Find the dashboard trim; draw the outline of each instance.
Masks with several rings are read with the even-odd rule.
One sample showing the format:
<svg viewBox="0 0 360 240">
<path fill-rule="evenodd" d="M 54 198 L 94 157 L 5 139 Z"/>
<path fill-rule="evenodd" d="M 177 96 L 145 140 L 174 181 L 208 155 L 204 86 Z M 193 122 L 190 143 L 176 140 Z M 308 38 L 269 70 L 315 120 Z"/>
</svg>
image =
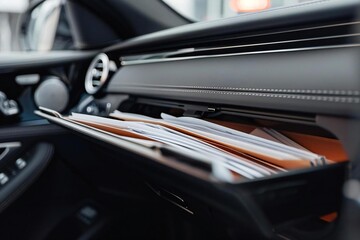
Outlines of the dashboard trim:
<svg viewBox="0 0 360 240">
<path fill-rule="evenodd" d="M 267 54 L 276 53 L 299 52 L 303 51 L 322 50 L 330 49 L 349 48 L 355 48 L 360 47 L 360 43 L 355 43 L 357 44 L 349 44 L 329 46 L 312 47 L 306 48 L 283 49 L 264 51 L 245 52 L 241 53 L 220 54 L 212 55 L 205 55 L 185 57 L 166 58 L 162 59 L 154 59 L 136 60 L 126 61 L 122 60 L 121 62 L 122 66 L 137 65 L 141 64 L 154 63 L 168 62 L 177 61 L 197 59 L 206 58 L 216 58 L 232 56 L 241 56 L 252 55 Z"/>
</svg>

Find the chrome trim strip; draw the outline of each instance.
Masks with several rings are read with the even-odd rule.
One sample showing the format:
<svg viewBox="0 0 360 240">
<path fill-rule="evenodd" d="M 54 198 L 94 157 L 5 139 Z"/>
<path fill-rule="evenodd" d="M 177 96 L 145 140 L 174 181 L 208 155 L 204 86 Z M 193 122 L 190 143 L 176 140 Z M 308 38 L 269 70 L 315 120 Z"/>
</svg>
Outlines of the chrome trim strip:
<svg viewBox="0 0 360 240">
<path fill-rule="evenodd" d="M 304 39 L 283 41 L 274 42 L 243 45 L 233 46 L 220 47 L 206 48 L 201 48 L 197 49 L 193 48 L 189 48 L 181 49 L 170 52 L 157 53 L 149 54 L 142 54 L 130 56 L 125 56 L 120 58 L 120 61 L 133 61 L 142 60 L 150 58 L 154 59 L 163 58 L 181 53 L 206 51 L 226 49 L 237 48 L 244 46 L 245 47 L 249 47 L 254 46 L 275 44 L 286 43 L 292 43 L 288 41 L 292 41 L 296 42 L 305 41 L 316 40 L 345 37 L 358 36 L 359 34 L 358 32 L 357 34 L 353 34 L 333 36 Z M 299 32 L 313 30 L 323 29 L 336 27 L 347 26 L 355 25 L 360 24 L 360 21 L 356 21 L 354 22 L 342 23 L 312 27 L 304 28 L 289 30 L 257 34 L 240 36 L 238 37 L 232 37 L 221 39 L 225 41 L 228 40 L 234 40 L 238 39 L 258 37 L 275 35 L 289 33 Z"/>
<path fill-rule="evenodd" d="M 310 38 L 297 39 L 280 41 L 272 42 L 257 43 L 253 44 L 238 45 L 226 46 L 222 47 L 204 48 L 195 49 L 184 51 L 179 51 L 181 50 L 170 52 L 168 52 L 161 55 L 160 54 L 146 55 L 138 55 L 136 59 L 136 57 L 129 58 L 125 56 L 121 58 L 120 61 L 129 62 L 134 61 L 154 59 L 164 59 L 173 55 L 175 55 L 185 53 L 199 53 L 203 52 L 220 50 L 233 49 L 244 48 L 249 47 L 266 46 L 284 44 L 301 42 L 312 41 L 325 40 L 350 37 L 355 37 L 360 36 L 360 33 L 355 33 L 353 34 L 349 34 L 330 36 Z"/>
<path fill-rule="evenodd" d="M 272 42 L 268 42 L 251 44 L 240 45 L 230 46 L 207 48 L 196 49 L 193 51 L 194 53 L 198 52 L 209 51 L 220 50 L 229 49 L 244 48 L 249 47 L 264 46 L 281 44 L 294 43 L 300 42 L 313 41 L 324 40 L 341 38 L 352 37 L 360 36 L 360 33 L 355 33 L 353 34 L 349 34 L 339 35 L 320 37 L 310 38 L 296 39 L 292 40 L 288 40 Z"/>
<path fill-rule="evenodd" d="M 264 33 L 255 34 L 251 35 L 247 35 L 236 37 L 232 37 L 221 39 L 224 40 L 233 40 L 238 39 L 255 37 L 268 36 L 274 35 L 287 33 L 291 33 L 305 31 L 321 29 L 336 27 L 347 26 L 351 25 L 355 25 L 360 24 L 360 21 L 354 21 L 356 22 L 340 23 L 336 24 L 324 25 L 313 27 L 304 28 L 288 30 L 274 32 Z"/>
<path fill-rule="evenodd" d="M 240 56 L 252 55 L 265 54 L 275 53 L 298 52 L 304 51 L 319 50 L 323 50 L 330 49 L 345 48 L 360 47 L 360 42 L 355 44 L 333 45 L 329 46 L 311 47 L 305 48 L 283 49 L 276 50 L 260 51 L 249 52 L 237 53 L 224 54 L 206 55 L 195 56 L 185 57 L 170 58 L 162 59 L 153 59 L 141 60 L 125 61 L 121 61 L 121 66 L 126 66 L 144 64 L 152 63 L 169 62 L 198 59 L 211 58 L 223 57 Z"/>
</svg>

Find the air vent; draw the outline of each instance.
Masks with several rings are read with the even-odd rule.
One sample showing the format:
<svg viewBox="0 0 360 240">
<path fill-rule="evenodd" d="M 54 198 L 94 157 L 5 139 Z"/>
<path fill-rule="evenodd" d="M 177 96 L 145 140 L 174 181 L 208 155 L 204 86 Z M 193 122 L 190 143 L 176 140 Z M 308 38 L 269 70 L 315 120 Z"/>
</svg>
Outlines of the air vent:
<svg viewBox="0 0 360 240">
<path fill-rule="evenodd" d="M 90 65 L 86 75 L 85 82 L 85 88 L 88 94 L 94 94 L 101 88 L 108 78 L 109 74 L 110 66 L 109 68 L 110 63 L 109 59 L 107 55 L 103 53 L 101 53 L 94 58 Z"/>
</svg>

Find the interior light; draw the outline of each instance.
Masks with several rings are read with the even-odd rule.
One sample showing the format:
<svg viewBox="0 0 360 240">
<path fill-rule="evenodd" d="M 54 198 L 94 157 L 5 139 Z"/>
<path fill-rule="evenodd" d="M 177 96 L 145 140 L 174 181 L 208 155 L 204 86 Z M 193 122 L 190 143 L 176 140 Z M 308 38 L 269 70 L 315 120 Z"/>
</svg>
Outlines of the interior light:
<svg viewBox="0 0 360 240">
<path fill-rule="evenodd" d="M 270 0 L 232 0 L 231 3 L 231 7 L 234 11 L 239 12 L 254 12 L 264 10 L 270 8 L 271 5 Z"/>
</svg>

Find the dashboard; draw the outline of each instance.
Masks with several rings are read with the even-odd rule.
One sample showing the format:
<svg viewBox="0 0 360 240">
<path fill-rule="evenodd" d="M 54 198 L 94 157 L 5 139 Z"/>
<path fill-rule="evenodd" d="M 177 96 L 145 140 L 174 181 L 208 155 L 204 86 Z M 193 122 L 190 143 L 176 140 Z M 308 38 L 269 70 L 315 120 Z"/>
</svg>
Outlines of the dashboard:
<svg viewBox="0 0 360 240">
<path fill-rule="evenodd" d="M 213 22 L 192 24 L 142 36 L 96 51 L 67 51 L 43 53 L 9 55 L 5 62 L 0 61 L 0 72 L 3 77 L 1 90 L 10 95 L 0 94 L 1 111 L 4 116 L 2 126 L 18 127 L 40 122 L 49 128 L 49 124 L 43 118 L 55 124 L 51 128 L 58 125 L 102 147 L 104 152 L 115 158 L 121 153 L 127 156 L 119 161 L 142 174 L 148 187 L 156 194 L 189 214 L 195 213 L 231 228 L 236 236 L 242 236 L 239 225 L 247 227 L 258 236 L 268 239 L 301 239 L 311 236 L 316 232 L 321 237 L 337 227 L 334 219 L 318 225 L 319 219 L 334 214 L 341 215 L 344 202 L 354 200 L 343 194 L 343 187 L 355 174 L 360 152 L 358 148 L 360 125 L 359 38 L 359 1 L 315 1 L 282 9 L 276 9 Z M 232 129 L 272 128 L 298 141 L 312 151 L 334 159 L 334 164 L 314 168 L 291 171 L 252 181 L 223 182 L 213 177 L 191 159 L 139 146 L 130 141 L 118 139 L 112 135 L 63 119 L 72 112 L 102 117 L 108 116 L 115 110 L 159 119 L 163 113 L 179 117 L 191 117 L 221 124 Z M 302 229 L 308 224 L 316 227 L 308 231 Z M 49 108 L 54 111 L 39 111 L 39 107 Z M 61 131 L 57 128 L 51 131 Z"/>
</svg>

